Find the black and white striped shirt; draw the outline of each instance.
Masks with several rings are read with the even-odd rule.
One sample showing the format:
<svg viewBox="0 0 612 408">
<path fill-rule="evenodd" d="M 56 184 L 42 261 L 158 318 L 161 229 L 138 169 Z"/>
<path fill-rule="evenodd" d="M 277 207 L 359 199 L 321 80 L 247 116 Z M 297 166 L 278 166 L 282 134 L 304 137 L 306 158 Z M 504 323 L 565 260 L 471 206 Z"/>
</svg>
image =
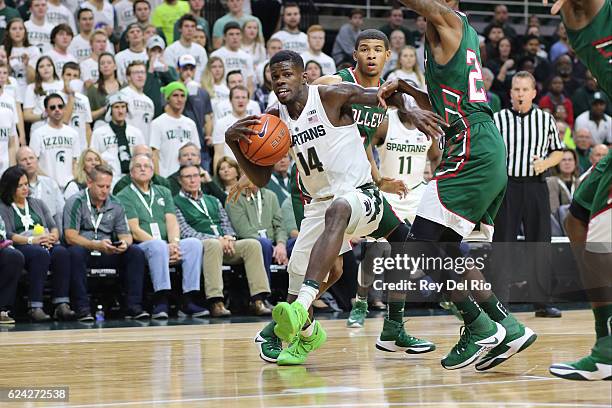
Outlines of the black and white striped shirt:
<svg viewBox="0 0 612 408">
<path fill-rule="evenodd" d="M 552 151 L 561 150 L 564 146 L 559 135 L 555 121 L 552 115 L 534 106 L 529 112 L 522 114 L 510 109 L 504 109 L 494 114 L 494 121 L 504 140 L 507 150 L 507 174 L 511 177 L 527 177 L 536 175 L 533 166 L 533 156 L 545 159 Z"/>
</svg>

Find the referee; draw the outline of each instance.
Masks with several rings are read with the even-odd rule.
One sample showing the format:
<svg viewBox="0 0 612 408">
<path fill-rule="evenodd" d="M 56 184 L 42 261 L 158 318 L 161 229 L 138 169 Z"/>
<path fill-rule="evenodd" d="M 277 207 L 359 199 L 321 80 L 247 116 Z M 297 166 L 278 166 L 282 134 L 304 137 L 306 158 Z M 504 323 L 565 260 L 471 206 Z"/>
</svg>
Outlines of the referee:
<svg viewBox="0 0 612 408">
<path fill-rule="evenodd" d="M 508 183 L 504 199 L 495 220 L 494 242 L 516 242 L 522 226 L 526 242 L 545 243 L 544 247 L 548 249 L 551 239 L 550 205 L 548 190 L 544 175 L 548 169 L 555 166 L 561 161 L 563 146 L 553 116 L 532 104 L 537 92 L 535 79 L 529 72 L 521 71 L 513 76 L 511 92 L 512 108 L 502 110 L 494 114 L 494 120 L 506 144 L 507 154 Z M 538 251 L 535 257 L 526 256 L 523 250 L 520 254 L 511 250 L 517 246 L 512 244 L 504 251 L 507 262 L 500 265 L 502 269 L 497 269 L 500 275 L 495 277 L 501 287 L 497 289 L 505 298 L 509 297 L 508 279 L 514 271 L 508 269 L 513 260 L 535 258 L 537 275 L 530 286 L 530 298 L 542 302 L 548 301 L 550 294 L 550 264 L 547 259 L 546 252 Z M 544 303 L 539 303 L 534 303 L 536 317 L 561 317 L 561 312 L 556 308 Z"/>
</svg>

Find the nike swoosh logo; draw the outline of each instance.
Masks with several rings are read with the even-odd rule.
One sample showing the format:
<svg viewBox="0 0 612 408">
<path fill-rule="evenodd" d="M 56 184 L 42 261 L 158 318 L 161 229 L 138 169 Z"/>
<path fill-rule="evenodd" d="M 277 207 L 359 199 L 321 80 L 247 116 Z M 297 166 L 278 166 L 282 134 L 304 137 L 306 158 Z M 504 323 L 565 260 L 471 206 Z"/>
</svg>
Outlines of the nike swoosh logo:
<svg viewBox="0 0 612 408">
<path fill-rule="evenodd" d="M 498 342 L 495 338 L 493 341 L 486 342 L 486 343 L 481 341 L 476 343 L 482 346 L 494 345 L 498 344 Z"/>
<path fill-rule="evenodd" d="M 264 137 L 267 131 L 269 120 L 266 120 L 265 124 L 263 125 L 262 129 L 258 134 L 259 137 L 262 138 Z"/>
</svg>

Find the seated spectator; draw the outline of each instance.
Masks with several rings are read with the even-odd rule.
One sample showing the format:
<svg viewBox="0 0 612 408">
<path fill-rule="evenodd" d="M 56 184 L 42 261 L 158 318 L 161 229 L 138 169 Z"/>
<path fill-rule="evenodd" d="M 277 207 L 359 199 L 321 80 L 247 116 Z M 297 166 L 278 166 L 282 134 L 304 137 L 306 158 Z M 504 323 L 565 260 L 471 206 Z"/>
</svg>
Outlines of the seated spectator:
<svg viewBox="0 0 612 408">
<path fill-rule="evenodd" d="M 48 270 L 52 275 L 52 302 L 54 306 L 54 318 L 61 320 L 72 320 L 75 316 L 69 305 L 69 292 L 72 280 L 69 254 L 59 241 L 60 234 L 54 220 L 43 201 L 28 197 L 29 191 L 26 172 L 18 166 L 13 166 L 6 170 L 0 179 L 0 214 L 5 222 L 7 238 L 13 241 L 15 248 L 23 254 L 25 261 L 25 268 L 28 274 L 29 282 L 28 304 L 29 310 L 28 315 L 33 322 L 50 321 L 50 316 L 43 311 L 43 292 Z M 88 320 L 92 317 L 80 314 L 76 316 L 81 320 Z M 73 291 L 80 289 L 73 286 Z"/>
<path fill-rule="evenodd" d="M 215 123 L 212 136 L 212 141 L 214 150 L 213 161 L 213 167 L 216 168 L 218 162 L 221 157 L 227 156 L 234 159 L 234 155 L 233 153 L 225 141 L 225 131 L 238 120 L 248 116 L 247 105 L 249 102 L 249 94 L 247 88 L 239 85 L 230 89 L 230 101 L 232 108 L 231 113 L 221 118 L 217 121 Z"/>
<path fill-rule="evenodd" d="M 202 167 L 208 171 L 211 169 L 212 157 L 212 151 L 213 111 L 210 97 L 206 90 L 200 88 L 200 83 L 194 79 L 196 67 L 196 60 L 190 55 L 182 55 L 179 59 L 178 64 L 179 76 L 179 82 L 183 83 L 188 90 L 188 94 L 183 115 L 193 120 L 197 127 L 199 140 L 202 147 L 201 151 Z"/>
<path fill-rule="evenodd" d="M 143 286 L 145 266 L 144 252 L 137 246 L 132 244 L 132 237 L 126 221 L 125 212 L 119 201 L 110 195 L 110 189 L 113 176 L 111 168 L 105 165 L 98 165 L 87 176 L 87 188 L 74 195 L 68 200 L 64 209 L 64 235 L 70 254 L 71 272 L 75 277 L 77 294 L 74 306 L 79 316 L 90 316 L 90 303 L 87 290 L 87 268 L 111 268 L 116 270 L 122 282 L 123 290 L 126 295 L 124 303 L 125 317 L 132 319 L 143 319 L 151 317 L 142 307 Z"/>
<path fill-rule="evenodd" d="M 81 63 L 89 58 L 92 53 L 92 43 L 91 38 L 94 32 L 94 14 L 92 10 L 87 8 L 80 8 L 77 14 L 79 29 L 79 34 L 73 38 L 68 48 L 68 53 L 72 55 Z M 99 52 L 107 52 L 114 53 L 114 47 L 108 39 L 105 31 L 101 31 L 104 35 L 104 47 Z"/>
<path fill-rule="evenodd" d="M 179 39 L 165 48 L 164 55 L 164 59 L 167 64 L 176 67 L 179 62 L 179 56 L 188 55 L 195 59 L 195 66 L 194 79 L 199 82 L 206 65 L 208 58 L 206 51 L 202 46 L 194 42 L 194 38 L 196 30 L 197 20 L 195 17 L 189 14 L 184 14 L 179 20 L 179 24 L 181 28 L 181 34 Z"/>
<path fill-rule="evenodd" d="M 145 141 L 148 141 L 150 133 L 151 123 L 155 116 L 155 106 L 153 101 L 144 91 L 147 75 L 147 70 L 146 63 L 141 61 L 133 61 L 128 66 L 126 72 L 128 82 L 128 86 L 122 89 L 121 92 L 127 104 L 128 115 L 124 118 L 127 124 L 138 129 Z"/>
<path fill-rule="evenodd" d="M 245 22 L 251 19 L 257 19 L 261 31 L 262 25 L 258 18 L 244 12 L 243 5 L 244 0 L 227 0 L 228 13 L 218 19 L 215 22 L 213 26 L 212 39 L 212 48 L 216 50 L 220 48 L 223 44 L 225 34 L 225 28 L 228 23 L 232 22 L 237 23 L 239 29 Z"/>
<path fill-rule="evenodd" d="M 23 114 L 21 108 L 21 102 L 19 98 L 17 88 L 19 87 L 14 78 L 9 76 L 10 68 L 7 64 L 7 58 L 2 59 L 4 52 L 4 58 L 6 56 L 4 49 L 0 48 L 0 100 L 4 107 L 11 111 L 5 119 L 7 122 L 11 117 L 15 123 L 16 130 L 18 135 L 19 145 L 26 145 L 26 139 L 25 128 L 23 120 Z M 12 126 L 10 132 L 13 131 Z"/>
<path fill-rule="evenodd" d="M 287 250 L 287 255 L 289 259 L 293 248 L 299 232 L 294 213 L 293 208 L 292 199 L 286 199 L 281 206 L 281 210 L 283 221 L 283 225 L 287 234 L 288 238 L 286 246 Z"/>
<path fill-rule="evenodd" d="M 83 89 L 83 83 L 80 79 L 80 69 L 79 64 L 73 62 L 69 62 L 63 65 L 62 78 L 64 85 L 63 91 L 59 93 L 65 101 L 65 107 L 63 121 L 78 133 L 79 141 L 79 145 L 81 149 L 90 144 L 92 130 L 91 125 L 93 119 L 89 99 L 82 93 Z"/>
<path fill-rule="evenodd" d="M 499 41 L 497 51 L 497 57 L 492 60 L 489 59 L 486 66 L 491 69 L 491 70 L 495 76 L 491 89 L 502 99 L 502 107 L 510 106 L 511 102 L 509 98 L 509 95 L 512 84 L 512 77 L 517 73 L 518 64 L 513 54 L 511 41 L 507 38 L 504 38 Z"/>
<path fill-rule="evenodd" d="M 353 65 L 353 52 L 355 48 L 356 40 L 362 28 L 364 21 L 364 11 L 359 9 L 351 9 L 349 16 L 349 21 L 341 26 L 336 36 L 332 50 L 332 57 L 337 65 L 337 69 L 340 70 L 340 64 L 347 63 Z"/>
<path fill-rule="evenodd" d="M 115 12 L 113 7 L 108 0 L 88 0 L 81 3 L 81 8 L 87 8 L 92 10 L 94 14 L 94 25 L 104 27 L 110 37 L 115 29 Z"/>
<path fill-rule="evenodd" d="M 107 97 L 119 91 L 121 86 L 117 78 L 116 64 L 114 56 L 111 53 L 103 52 L 98 59 L 98 67 L 99 77 L 95 84 L 89 87 L 86 93 L 89 100 L 92 113 L 92 118 L 94 122 L 93 130 L 105 124 L 105 115 L 107 111 Z"/>
<path fill-rule="evenodd" d="M 151 13 L 151 6 L 148 0 L 133 0 L 132 8 L 135 19 L 133 22 L 137 23 L 143 31 L 144 34 L 148 27 L 152 25 L 150 21 Z M 127 29 L 132 22 L 129 22 L 125 28 L 123 28 L 119 43 L 119 50 L 122 51 L 128 48 L 129 45 L 127 39 Z M 160 36 L 165 44 L 166 38 L 164 32 L 161 28 L 153 27 L 156 35 Z"/>
<path fill-rule="evenodd" d="M 268 62 L 264 68 L 264 78 L 263 82 L 258 85 L 255 92 L 253 98 L 259 105 L 261 112 L 265 112 L 268 106 L 270 106 L 270 102 L 273 98 L 277 100 L 272 89 L 271 76 L 270 68 Z M 312 61 L 310 61 L 315 64 L 317 62 Z M 274 97 L 271 96 L 274 95 Z"/>
<path fill-rule="evenodd" d="M 232 72 L 237 70 L 241 72 L 248 88 L 251 94 L 254 92 L 254 66 L 252 56 L 241 49 L 242 33 L 240 25 L 234 22 L 228 22 L 224 28 L 224 33 L 225 45 L 210 54 L 212 56 L 218 56 L 223 60 L 226 74 L 226 77 Z"/>
<path fill-rule="evenodd" d="M 425 35 L 427 26 L 427 22 L 425 17 L 417 15 L 415 21 L 415 25 L 416 29 L 412 33 L 414 41 L 414 46 L 418 49 L 424 46 L 425 40 Z"/>
<path fill-rule="evenodd" d="M 28 83 L 33 81 L 35 77 L 37 61 L 41 54 L 39 50 L 36 46 L 31 45 L 27 37 L 25 26 L 22 18 L 18 18 L 8 21 L 6 25 L 6 38 L 3 42 L 6 53 L 9 59 L 9 65 L 11 69 L 11 75 L 17 80 L 19 97 L 18 99 L 23 101 L 24 93 L 26 87 Z"/>
<path fill-rule="evenodd" d="M 490 29 L 493 25 L 497 25 L 501 26 L 503 30 L 506 37 L 510 38 L 514 41 L 518 37 L 516 32 L 510 24 L 508 10 L 506 5 L 502 4 L 498 4 L 494 10 L 494 16 L 492 21 L 484 30 L 484 35 L 488 36 Z"/>
<path fill-rule="evenodd" d="M 223 288 L 222 263 L 232 265 L 244 262 L 251 298 L 251 312 L 256 315 L 271 315 L 271 310 L 267 308 L 263 302 L 270 292 L 260 244 L 256 239 L 242 239 L 236 240 L 235 232 L 221 203 L 217 198 L 203 193 L 200 187 L 202 183 L 199 166 L 192 164 L 182 165 L 179 171 L 181 190 L 174 198 L 177 209 L 177 216 L 182 237 L 193 237 L 201 240 L 204 248 L 204 272 L 206 296 L 211 306 L 211 316 L 217 317 L 230 315 L 223 302 Z"/>
<path fill-rule="evenodd" d="M 535 77 L 538 82 L 542 82 L 546 80 L 550 75 L 550 65 L 548 61 L 538 55 L 540 48 L 540 38 L 535 35 L 527 35 L 523 41 L 523 48 L 525 56 L 530 57 L 534 63 Z"/>
<path fill-rule="evenodd" d="M 167 43 L 171 44 L 175 41 L 174 34 L 174 25 L 181 17 L 189 12 L 189 6 L 186 1 L 172 0 L 165 0 L 160 4 L 155 7 L 150 21 L 157 27 L 163 30 Z"/>
<path fill-rule="evenodd" d="M 30 15 L 29 19 L 25 23 L 25 25 L 28 35 L 29 42 L 33 45 L 39 48 L 41 54 L 45 52 L 51 48 L 50 37 L 51 39 L 51 33 L 55 25 L 46 20 L 47 8 L 47 0 L 32 0 L 29 7 Z"/>
<path fill-rule="evenodd" d="M 102 158 L 113 170 L 113 185 L 124 175 L 130 174 L 129 168 L 134 146 L 144 144 L 145 140 L 141 131 L 137 128 L 126 123 L 126 118 L 129 113 L 128 106 L 128 100 L 121 92 L 113 94 L 109 97 L 108 106 L 109 111 L 106 116 L 108 120 L 108 124 L 98 127 L 93 133 L 91 141 L 91 148 L 100 153 Z"/>
<path fill-rule="evenodd" d="M 0 175 L 10 166 L 14 165 L 16 161 L 16 151 L 20 144 L 17 129 L 17 125 L 19 118 L 18 112 L 16 106 L 16 102 L 13 95 L 7 95 L 4 91 L 4 79 L 8 77 L 8 67 L 5 65 L 0 65 L 0 155 Z"/>
<path fill-rule="evenodd" d="M 556 33 L 559 40 L 551 46 L 549 55 L 550 61 L 554 63 L 560 56 L 569 53 L 570 49 L 567 33 L 565 26 L 563 22 L 559 22 Z"/>
<path fill-rule="evenodd" d="M 289 169 L 291 162 L 289 155 L 287 155 L 274 164 L 271 179 L 265 187 L 276 194 L 278 201 L 281 206 L 286 199 L 290 197 L 290 192 L 291 188 L 290 184 Z"/>
<path fill-rule="evenodd" d="M 568 149 L 575 150 L 576 146 L 572 137 L 572 129 L 567 122 L 567 113 L 564 105 L 554 105 L 552 113 L 556 123 L 559 134 L 564 144 Z"/>
<path fill-rule="evenodd" d="M 282 16 L 283 25 L 282 29 L 273 34 L 271 38 L 277 38 L 281 40 L 284 49 L 293 51 L 299 54 L 305 53 L 308 49 L 308 39 L 306 34 L 300 30 L 300 26 L 301 16 L 300 9 L 297 3 L 288 2 L 284 4 Z"/>
<path fill-rule="evenodd" d="M 251 238 L 256 239 L 261 243 L 266 271 L 270 280 L 271 265 L 273 260 L 280 264 L 287 265 L 288 261 L 286 250 L 287 235 L 284 229 L 282 216 L 276 195 L 271 191 L 265 188 L 259 189 L 251 186 L 250 190 L 243 191 L 236 202 L 226 202 L 226 210 L 239 239 Z"/>
<path fill-rule="evenodd" d="M 204 0 L 188 0 L 189 7 L 189 11 L 185 15 L 190 15 L 196 18 L 197 27 L 199 27 L 205 36 L 205 38 L 210 38 L 210 27 L 208 21 L 204 17 L 204 7 L 205 3 Z M 174 39 L 181 37 L 180 18 L 179 18 L 174 25 L 173 34 Z M 205 45 L 199 44 L 203 46 L 202 47 L 206 48 Z"/>
<path fill-rule="evenodd" d="M 167 101 L 164 113 L 153 121 L 151 130 L 150 145 L 153 149 L 153 158 L 155 165 L 155 173 L 160 175 L 166 177 L 178 170 L 179 166 L 178 160 L 176 152 L 186 143 L 191 142 L 201 148 L 196 125 L 190 118 L 183 115 L 188 91 L 184 84 L 177 81 L 172 83 L 161 89 Z"/>
<path fill-rule="evenodd" d="M 612 145 L 612 118 L 605 113 L 606 107 L 606 100 L 603 96 L 603 92 L 595 92 L 592 99 L 590 111 L 584 112 L 576 118 L 575 124 L 576 128 L 585 128 L 589 130 L 593 139 L 593 144 L 603 144 Z"/>
<path fill-rule="evenodd" d="M 489 105 L 494 113 L 501 111 L 501 100 L 499 96 L 495 93 L 490 90 L 494 81 L 494 75 L 492 71 L 488 68 L 483 68 L 482 71 L 483 75 L 483 79 L 486 91 L 487 99 Z"/>
<path fill-rule="evenodd" d="M 212 196 L 220 200 L 223 205 L 225 203 L 226 195 L 224 191 L 214 182 L 207 171 L 201 168 L 201 158 L 199 149 L 194 143 L 187 143 L 179 149 L 178 158 L 180 166 L 193 165 L 200 167 L 200 178 L 202 182 L 200 188 L 204 194 Z M 177 195 L 180 191 L 181 188 L 179 174 L 179 170 L 171 175 L 167 179 L 169 183 L 171 192 L 173 196 Z"/>
<path fill-rule="evenodd" d="M 558 57 L 554 65 L 554 74 L 560 76 L 563 81 L 564 85 L 564 91 L 566 95 L 571 96 L 578 88 L 581 84 L 574 75 L 574 67 L 572 59 L 569 55 L 565 54 L 559 57 Z"/>
<path fill-rule="evenodd" d="M 552 176 L 546 178 L 549 193 L 551 214 L 556 215 L 561 205 L 570 205 L 575 189 L 577 188 L 579 173 L 577 158 L 575 151 L 568 149 L 563 149 L 563 157 L 560 163 L 553 169 Z M 560 225 L 563 225 L 563 219 L 560 219 Z"/>
<path fill-rule="evenodd" d="M 266 65 L 275 54 L 282 49 L 282 42 L 278 39 L 272 38 L 267 41 L 266 46 L 266 59 L 255 67 L 255 72 L 256 78 L 255 76 L 256 83 L 261 85 L 264 80 L 264 69 Z"/>
<path fill-rule="evenodd" d="M 87 188 L 87 174 L 97 166 L 101 164 L 106 164 L 103 160 L 98 152 L 90 148 L 86 148 L 81 154 L 78 160 L 75 173 L 75 178 L 68 183 L 64 191 L 64 198 L 67 200 L 73 195 Z"/>
<path fill-rule="evenodd" d="M 304 71 L 306 74 L 306 80 L 308 84 L 311 84 L 319 78 L 323 76 L 322 69 L 321 65 L 316 61 L 310 61 L 305 62 L 305 67 Z M 272 92 L 268 103 L 270 104 L 271 99 L 273 104 L 278 100 L 274 92 Z"/>
<path fill-rule="evenodd" d="M 51 42 L 52 48 L 44 53 L 44 55 L 49 56 L 53 61 L 55 65 L 55 71 L 60 74 L 65 63 L 70 62 L 79 63 L 76 57 L 69 53 L 68 48 L 74 36 L 73 30 L 66 24 L 58 24 L 53 29 L 51 33 Z"/>
<path fill-rule="evenodd" d="M 54 217 L 57 226 L 62 227 L 62 215 L 65 202 L 60 188 L 55 180 L 47 176 L 43 175 L 39 167 L 39 162 L 37 157 L 31 148 L 26 146 L 22 146 L 17 150 L 16 159 L 18 165 L 26 171 L 29 182 L 29 197 L 44 201 L 52 217 Z"/>
<path fill-rule="evenodd" d="M 399 30 L 394 30 L 389 38 L 389 43 L 391 54 L 384 66 L 383 71 L 383 77 L 385 77 L 394 69 L 398 66 L 399 60 L 399 56 L 403 48 L 407 45 L 403 31 Z"/>
<path fill-rule="evenodd" d="M 603 144 L 599 144 L 594 146 L 591 150 L 589 157 L 590 162 L 593 167 L 597 165 L 601 159 L 602 159 L 608 154 L 609 148 L 609 147 Z"/>
<path fill-rule="evenodd" d="M 127 69 L 131 62 L 137 61 L 148 62 L 149 57 L 148 55 L 143 31 L 137 23 L 131 23 L 127 29 L 127 37 L 129 46 L 128 49 L 121 51 L 115 56 L 115 60 L 117 68 L 117 79 L 122 85 L 127 83 L 126 73 Z"/>
<path fill-rule="evenodd" d="M 232 113 L 233 109 L 232 104 L 229 98 L 230 95 L 228 93 L 228 99 L 220 101 L 213 105 L 214 119 L 215 124 L 228 115 Z M 228 90 L 238 86 L 245 87 L 244 78 L 241 72 L 237 70 L 228 73 L 226 78 Z M 246 109 L 247 115 L 257 115 L 261 113 L 258 103 L 247 98 L 247 102 Z M 250 91 L 248 95 L 251 95 Z"/>
<path fill-rule="evenodd" d="M 194 42 L 198 44 L 204 48 L 208 53 L 208 35 L 205 30 L 205 29 L 202 25 L 198 24 L 196 27 L 196 31 L 194 35 Z M 195 1 L 199 1 L 197 0 L 192 0 Z"/>
<path fill-rule="evenodd" d="M 404 33 L 405 45 L 413 45 L 414 43 L 412 33 L 408 28 L 404 26 L 404 21 L 403 6 L 393 6 L 389 12 L 388 20 L 387 24 L 379 28 L 379 30 L 386 34 L 387 37 L 390 38 L 393 31 L 398 30 L 402 31 Z"/>
<path fill-rule="evenodd" d="M 313 25 L 308 28 L 307 34 L 308 38 L 308 49 L 300 55 L 305 62 L 312 61 L 316 61 L 320 66 L 322 70 L 322 75 L 331 75 L 337 72 L 334 60 L 328 55 L 323 52 L 325 41 L 325 31 L 321 25 Z"/>
<path fill-rule="evenodd" d="M 540 40 L 539 50 L 537 52 L 537 56 L 544 59 L 548 61 L 548 54 L 546 50 L 546 45 L 541 34 L 540 30 L 540 26 L 532 25 L 528 25 L 525 33 L 524 37 L 531 36 L 537 36 Z"/>
<path fill-rule="evenodd" d="M 159 35 L 154 35 L 147 40 L 147 52 L 149 59 L 147 63 L 147 76 L 144 88 L 144 93 L 153 101 L 155 109 L 154 112 L 154 119 L 164 113 L 163 106 L 165 103 L 161 88 L 178 79 L 178 75 L 175 67 L 169 66 L 165 61 L 163 57 L 163 51 L 165 47 L 164 41 Z"/>
<path fill-rule="evenodd" d="M 7 6 L 6 1 L 2 0 L 1 5 L 2 3 L 2 8 L 0 8 L 0 12 L 5 22 L 9 22 L 15 19 L 21 19 L 20 14 L 16 8 L 15 3 L 9 3 Z M 8 30 L 6 26 L 3 26 L 0 30 L 0 44 L 4 43 L 5 35 Z"/>
<path fill-rule="evenodd" d="M 485 66 L 489 68 L 495 75 L 499 74 L 501 69 L 508 60 L 512 59 L 514 64 L 513 46 L 510 38 L 504 37 L 498 41 L 493 53 L 489 55 L 486 61 Z M 513 65 L 511 66 L 507 65 L 506 68 L 507 72 L 505 73 L 508 75 L 513 76 L 515 71 L 510 69 L 515 66 Z"/>
<path fill-rule="evenodd" d="M 18 284 L 25 262 L 23 255 L 11 245 L 12 241 L 6 239 L 6 226 L 1 216 L 0 218 L 0 325 L 5 325 L 14 324 L 15 320 L 10 314 L 14 307 L 15 300 Z"/>
<path fill-rule="evenodd" d="M 574 133 L 574 140 L 576 147 L 576 151 L 578 158 L 578 162 L 580 174 L 582 174 L 590 168 L 591 164 L 589 158 L 593 141 L 590 131 L 586 128 L 580 128 L 576 127 L 576 131 Z"/>
<path fill-rule="evenodd" d="M 572 102 L 573 104 L 575 117 L 577 117 L 584 112 L 590 110 L 590 101 L 592 101 L 594 93 L 601 91 L 597 82 L 589 70 L 587 70 L 585 74 L 585 80 L 584 85 L 576 90 L 572 96 Z M 612 104 L 609 103 L 609 98 L 605 93 L 601 92 L 601 96 L 606 102 L 606 113 L 612 117 Z"/>
<path fill-rule="evenodd" d="M 64 88 L 64 82 L 59 79 L 55 66 L 52 60 L 49 56 L 41 56 L 36 63 L 36 72 L 34 82 L 27 85 L 25 92 L 23 107 L 23 111 L 24 121 L 32 124 L 30 131 L 31 132 L 44 125 L 44 121 L 46 118 L 46 111 L 44 105 L 45 98 L 48 94 L 61 92 Z"/>
<path fill-rule="evenodd" d="M 225 70 L 223 60 L 219 57 L 211 56 L 208 61 L 202 77 L 202 88 L 207 91 L 211 99 L 211 103 L 213 106 L 225 100 L 229 100 L 229 89 L 226 82 L 225 75 Z"/>
<path fill-rule="evenodd" d="M 416 49 L 411 46 L 405 46 L 401 51 L 395 69 L 389 73 L 386 80 L 401 79 L 411 81 L 420 89 L 425 90 L 426 88 L 425 83 L 425 79 L 417 63 Z"/>
<path fill-rule="evenodd" d="M 49 176 L 58 182 L 62 191 L 69 181 L 73 179 L 76 166 L 76 162 L 81 152 L 79 135 L 76 131 L 62 122 L 64 115 L 65 106 L 63 98 L 58 93 L 52 93 L 43 100 L 47 118 L 47 124 L 40 127 L 31 133 L 30 147 L 39 160 L 40 168 Z"/>
<path fill-rule="evenodd" d="M 257 20 L 254 18 L 245 22 L 242 27 L 242 34 L 241 49 L 251 56 L 255 67 L 266 60 L 266 49 L 265 47 L 264 38 Z"/>
<path fill-rule="evenodd" d="M 240 169 L 237 162 L 233 159 L 224 155 L 218 162 L 215 168 L 215 181 L 225 194 L 225 198 L 220 201 L 225 202 L 227 197 L 233 186 L 238 183 L 238 181 L 241 175 Z"/>
<path fill-rule="evenodd" d="M 180 315 L 199 317 L 209 314 L 207 310 L 197 305 L 193 296 L 200 288 L 200 275 L 202 268 L 202 244 L 198 239 L 192 238 L 181 239 L 174 203 L 169 189 L 150 183 L 153 176 L 153 159 L 147 155 L 138 155 L 133 157 L 130 163 L 130 174 L 132 182 L 129 187 L 122 190 L 117 196 L 125 208 L 128 222 L 134 241 L 144 252 L 148 264 L 155 293 L 154 308 L 151 317 L 155 319 L 167 319 L 169 309 L 167 295 L 171 288 L 169 265 L 182 264 L 182 286 L 183 296 Z"/>
<path fill-rule="evenodd" d="M 128 173 L 121 178 L 115 185 L 113 188 L 113 195 L 116 195 L 132 183 L 130 174 Z M 133 146 L 132 157 L 139 155 L 144 155 L 153 156 L 153 151 L 148 145 L 140 144 Z M 171 185 L 167 179 L 156 174 L 154 174 L 151 183 L 160 186 L 170 189 Z"/>
<path fill-rule="evenodd" d="M 485 63 L 492 59 L 497 57 L 497 50 L 499 45 L 499 41 L 503 38 L 505 38 L 502 26 L 499 24 L 492 24 L 487 27 L 489 30 L 487 35 L 486 33 L 485 48 L 485 58 L 483 58 L 483 62 Z"/>
<path fill-rule="evenodd" d="M 566 112 L 566 121 L 572 129 L 574 125 L 574 120 L 573 105 L 570 99 L 565 95 L 564 88 L 564 84 L 562 78 L 556 75 L 550 79 L 548 86 L 548 91 L 540 100 L 538 105 L 539 105 L 541 109 L 548 109 L 551 113 L 555 111 L 555 107 L 559 105 L 564 105 Z"/>
</svg>

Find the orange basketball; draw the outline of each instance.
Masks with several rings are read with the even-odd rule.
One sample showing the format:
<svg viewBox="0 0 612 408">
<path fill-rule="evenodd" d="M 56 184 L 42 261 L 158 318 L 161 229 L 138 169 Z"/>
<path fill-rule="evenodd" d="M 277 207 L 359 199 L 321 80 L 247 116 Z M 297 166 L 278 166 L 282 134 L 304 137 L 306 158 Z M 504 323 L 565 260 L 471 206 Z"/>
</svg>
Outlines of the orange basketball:
<svg viewBox="0 0 612 408">
<path fill-rule="evenodd" d="M 262 166 L 270 166 L 275 164 L 287 154 L 291 143 L 289 130 L 285 124 L 279 117 L 268 114 L 263 114 L 260 118 L 260 124 L 251 126 L 251 128 L 260 134 L 250 136 L 251 145 L 241 140 L 239 143 L 240 148 L 245 157 L 254 164 Z"/>
</svg>

